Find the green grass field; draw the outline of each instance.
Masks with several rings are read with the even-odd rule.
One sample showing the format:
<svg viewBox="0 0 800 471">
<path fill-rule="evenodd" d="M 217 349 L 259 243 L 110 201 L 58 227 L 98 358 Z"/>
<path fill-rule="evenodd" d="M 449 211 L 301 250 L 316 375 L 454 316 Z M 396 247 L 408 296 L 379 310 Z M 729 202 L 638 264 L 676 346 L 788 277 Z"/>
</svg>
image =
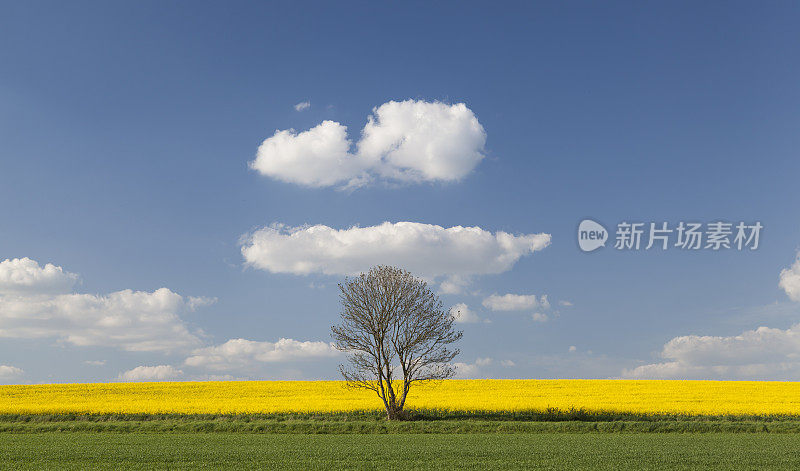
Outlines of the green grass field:
<svg viewBox="0 0 800 471">
<path fill-rule="evenodd" d="M 202 468 L 333 469 L 490 469 L 682 469 L 703 468 L 726 469 L 800 469 L 800 419 L 796 417 L 648 416 L 569 413 L 537 413 L 532 415 L 480 414 L 454 416 L 418 413 L 413 421 L 389 422 L 375 413 L 254 415 L 0 415 L 0 469 L 193 469 Z"/>
<path fill-rule="evenodd" d="M 0 434 L 0 469 L 199 469 L 231 468 L 294 469 L 513 469 L 689 469 L 703 468 L 726 469 L 800 469 L 800 434 L 732 434 L 728 433 L 676 434 L 621 433 L 615 434 L 579 433 L 496 434 L 348 434 L 342 435 L 211 433 L 117 433 L 76 432 L 58 433 Z"/>
<path fill-rule="evenodd" d="M 650 416 L 631 414 L 583 414 L 579 412 L 451 415 L 416 413 L 409 421 L 388 421 L 379 413 L 244 415 L 155 415 L 142 414 L 124 415 L 0 415 L 0 433 L 87 432 L 147 433 L 160 432 L 268 433 L 279 434 L 374 434 L 435 433 L 442 434 L 465 433 L 565 433 L 588 432 L 613 433 L 655 432 L 661 433 L 800 433 L 800 418 L 787 416 L 739 417 L 717 416 Z"/>
</svg>

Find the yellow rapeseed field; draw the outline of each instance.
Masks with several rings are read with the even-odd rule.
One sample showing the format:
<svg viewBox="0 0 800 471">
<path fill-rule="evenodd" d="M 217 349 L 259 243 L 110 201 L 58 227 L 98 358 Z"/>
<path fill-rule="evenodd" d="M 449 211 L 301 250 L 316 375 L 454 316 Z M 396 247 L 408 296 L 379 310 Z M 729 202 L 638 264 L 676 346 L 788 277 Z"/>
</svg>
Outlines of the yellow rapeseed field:
<svg viewBox="0 0 800 471">
<path fill-rule="evenodd" d="M 440 383 L 414 386 L 407 408 L 458 411 L 520 411 L 580 408 L 590 411 L 622 412 L 652 414 L 757 414 L 800 415 L 800 383 L 781 382 L 588 380 L 447 380 Z M 0 414 L 121 413 L 249 414 L 293 412 L 335 412 L 381 409 L 381 402 L 372 392 L 346 389 L 341 381 L 233 381 L 229 382 L 179 382 L 22 385 L 0 386 Z"/>
</svg>

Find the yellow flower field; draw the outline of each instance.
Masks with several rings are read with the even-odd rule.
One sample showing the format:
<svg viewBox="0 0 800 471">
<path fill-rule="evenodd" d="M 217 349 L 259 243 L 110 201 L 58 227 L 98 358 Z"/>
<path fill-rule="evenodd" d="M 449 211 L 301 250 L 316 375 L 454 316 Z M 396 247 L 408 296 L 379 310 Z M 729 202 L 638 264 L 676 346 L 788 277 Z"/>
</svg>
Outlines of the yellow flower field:
<svg viewBox="0 0 800 471">
<path fill-rule="evenodd" d="M 662 381 L 597 380 L 449 380 L 436 384 L 415 386 L 407 404 L 408 408 L 460 411 L 517 411 L 582 408 L 588 411 L 625 412 L 651 414 L 766 414 L 800 415 L 800 383 L 783 382 Z M 235 413 L 330 412 L 381 409 L 381 401 L 371 392 L 346 389 L 341 381 L 242 381 L 238 382 L 192 382 L 61 384 L 0 386 L 0 414 L 105 413 Z"/>
</svg>

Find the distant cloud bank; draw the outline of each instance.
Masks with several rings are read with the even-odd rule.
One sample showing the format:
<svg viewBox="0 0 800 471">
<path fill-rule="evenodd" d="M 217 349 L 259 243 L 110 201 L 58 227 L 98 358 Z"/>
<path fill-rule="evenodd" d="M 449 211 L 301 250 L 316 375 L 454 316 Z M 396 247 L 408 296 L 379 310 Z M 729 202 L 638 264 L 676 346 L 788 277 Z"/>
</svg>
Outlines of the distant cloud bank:
<svg viewBox="0 0 800 471">
<path fill-rule="evenodd" d="M 140 366 L 128 371 L 123 372 L 119 375 L 118 380 L 128 382 L 151 381 L 165 381 L 177 379 L 184 375 L 182 371 L 169 365 L 160 365 L 158 366 Z"/>
<path fill-rule="evenodd" d="M 214 300 L 206 298 L 184 297 L 163 287 L 152 292 L 123 290 L 104 295 L 72 293 L 72 287 L 79 277 L 51 264 L 41 265 L 30 259 L 6 259 L 0 263 L 0 338 L 53 338 L 65 343 L 80 346 L 106 346 L 131 351 L 157 351 L 166 352 L 193 347 L 201 343 L 197 335 L 191 331 L 180 316 Z"/>
<path fill-rule="evenodd" d="M 0 381 L 6 381 L 14 379 L 19 377 L 23 375 L 24 371 L 21 369 L 13 366 L 7 365 L 0 365 Z"/>
<path fill-rule="evenodd" d="M 663 348 L 661 356 L 669 361 L 660 363 L 649 364 L 623 371 L 623 377 L 650 379 L 720 379 L 795 380 L 800 377 L 800 325 L 795 325 L 786 330 L 762 327 L 733 336 L 706 336 L 690 335 L 673 338 Z"/>
<path fill-rule="evenodd" d="M 630 378 L 665 379 L 739 379 L 762 380 L 796 380 L 800 378 L 800 324 L 796 324 L 786 329 L 780 329 L 763 326 L 732 336 L 712 336 L 686 335 L 673 338 L 665 344 L 659 356 L 668 361 L 644 365 L 631 369 L 623 370 L 622 376 Z M 781 271 L 779 278 L 779 286 L 792 301 L 800 302 L 800 254 L 792 266 Z"/>
<path fill-rule="evenodd" d="M 197 349 L 184 361 L 187 366 L 198 367 L 215 370 L 225 370 L 249 368 L 260 363 L 271 363 L 330 357 L 336 356 L 339 352 L 334 348 L 332 344 L 320 341 L 300 341 L 282 338 L 276 342 L 256 341 L 241 339 L 232 339 L 220 345 Z"/>
</svg>

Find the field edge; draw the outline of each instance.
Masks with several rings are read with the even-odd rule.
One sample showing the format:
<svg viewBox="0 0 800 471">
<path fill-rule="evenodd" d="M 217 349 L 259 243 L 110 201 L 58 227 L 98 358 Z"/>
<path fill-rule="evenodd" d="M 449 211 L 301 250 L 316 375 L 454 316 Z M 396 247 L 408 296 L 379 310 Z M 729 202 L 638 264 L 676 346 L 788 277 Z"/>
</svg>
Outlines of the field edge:
<svg viewBox="0 0 800 471">
<path fill-rule="evenodd" d="M 379 413 L 372 410 L 357 413 L 244 415 L 208 414 L 189 415 L 171 414 L 13 414 L 0 415 L 0 433 L 83 432 L 147 433 L 154 432 L 313 434 L 396 434 L 511 433 L 745 433 L 800 433 L 800 416 L 685 416 L 665 415 L 661 416 L 626 414 L 603 415 L 583 413 L 579 411 L 559 411 L 506 414 L 489 413 L 481 414 L 436 414 L 429 411 L 411 411 L 412 421 L 388 421 Z"/>
</svg>

